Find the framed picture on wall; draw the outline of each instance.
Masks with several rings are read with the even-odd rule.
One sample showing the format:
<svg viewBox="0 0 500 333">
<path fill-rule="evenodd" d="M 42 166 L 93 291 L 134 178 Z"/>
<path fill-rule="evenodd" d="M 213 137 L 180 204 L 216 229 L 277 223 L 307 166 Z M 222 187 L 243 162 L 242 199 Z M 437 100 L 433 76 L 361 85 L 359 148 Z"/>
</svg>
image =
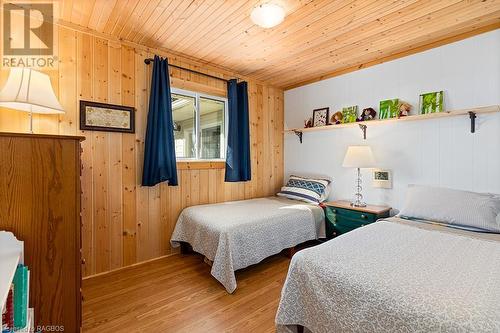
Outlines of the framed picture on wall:
<svg viewBox="0 0 500 333">
<path fill-rule="evenodd" d="M 108 104 L 82 100 L 80 102 L 80 130 L 106 131 L 111 132 L 135 133 L 135 108 L 127 106 Z"/>
<path fill-rule="evenodd" d="M 326 108 L 322 108 L 313 110 L 313 127 L 324 126 L 328 124 L 329 114 L 329 107 L 324 107 Z"/>
<path fill-rule="evenodd" d="M 398 116 L 399 112 L 399 100 L 397 97 L 396 99 L 392 99 L 380 101 L 379 106 L 379 119 L 384 119 L 395 118 Z"/>
<path fill-rule="evenodd" d="M 349 123 L 356 122 L 358 110 L 358 106 L 356 104 L 355 106 L 351 106 L 342 108 L 342 113 L 343 123 Z"/>
<path fill-rule="evenodd" d="M 419 114 L 425 114 L 441 112 L 443 111 L 444 91 L 438 91 L 436 92 L 424 93 L 419 96 Z"/>
</svg>

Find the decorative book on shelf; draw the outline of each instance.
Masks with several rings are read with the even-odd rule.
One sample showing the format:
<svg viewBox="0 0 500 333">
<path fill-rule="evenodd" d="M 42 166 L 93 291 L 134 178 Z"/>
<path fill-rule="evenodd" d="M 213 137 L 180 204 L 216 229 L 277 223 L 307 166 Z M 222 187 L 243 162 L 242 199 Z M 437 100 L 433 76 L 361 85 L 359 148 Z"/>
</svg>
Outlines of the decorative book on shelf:
<svg viewBox="0 0 500 333">
<path fill-rule="evenodd" d="M 23 263 L 24 244 L 20 241 L 10 232 L 0 231 L 0 303 L 2 315 L 0 325 L 2 333 L 30 332 L 33 313 L 28 307 L 29 303 L 29 270 Z"/>
<path fill-rule="evenodd" d="M 27 267 L 19 263 L 5 303 L 3 306 L 2 315 L 2 333 L 19 332 L 24 330 L 29 331 L 29 310 L 28 306 L 29 290 L 29 271 Z"/>
<path fill-rule="evenodd" d="M 9 289 L 8 295 L 2 310 L 2 333 L 6 333 L 13 332 L 14 328 L 14 314 L 13 310 L 14 306 L 13 301 L 13 284 Z"/>
<path fill-rule="evenodd" d="M 27 267 L 23 265 L 19 265 L 16 271 L 13 282 L 14 288 L 14 328 L 18 330 L 26 327 L 28 320 L 28 307 L 29 285 L 29 271 Z"/>
</svg>

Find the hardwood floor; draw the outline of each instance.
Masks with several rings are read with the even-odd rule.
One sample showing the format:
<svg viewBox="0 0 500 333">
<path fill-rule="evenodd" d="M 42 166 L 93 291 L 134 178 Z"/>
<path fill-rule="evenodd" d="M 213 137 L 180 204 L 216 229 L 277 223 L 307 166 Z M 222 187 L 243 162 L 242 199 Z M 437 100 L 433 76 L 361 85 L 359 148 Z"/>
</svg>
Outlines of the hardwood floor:
<svg viewBox="0 0 500 333">
<path fill-rule="evenodd" d="M 285 279 L 290 260 L 282 254 L 271 257 L 258 264 L 236 273 L 238 287 L 233 294 L 228 294 L 224 289 L 210 274 L 210 267 L 202 261 L 202 256 L 194 255 L 177 255 L 85 280 L 83 284 L 84 303 L 83 308 L 83 332 L 156 332 L 239 332 L 275 332 L 274 320 L 283 283 Z"/>
</svg>

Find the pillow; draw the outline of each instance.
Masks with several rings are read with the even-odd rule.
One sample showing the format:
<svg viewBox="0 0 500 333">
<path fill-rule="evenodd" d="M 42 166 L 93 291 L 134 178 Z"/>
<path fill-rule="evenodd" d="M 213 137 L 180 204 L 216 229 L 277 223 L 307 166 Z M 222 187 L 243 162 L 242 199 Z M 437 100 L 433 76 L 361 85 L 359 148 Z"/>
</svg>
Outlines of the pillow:
<svg viewBox="0 0 500 333">
<path fill-rule="evenodd" d="M 480 193 L 443 188 L 413 185 L 409 185 L 404 208 L 400 211 L 399 216 L 403 218 L 410 218 L 420 219 L 438 222 L 457 228 L 476 231 L 500 233 L 500 197 L 492 194 Z"/>
<path fill-rule="evenodd" d="M 310 203 L 317 204 L 326 200 L 328 196 L 329 192 L 329 187 L 328 187 L 331 182 L 329 179 L 313 178 L 308 178 L 291 175 L 285 186 L 281 188 L 281 191 L 277 193 L 277 195 L 291 199 L 303 201 Z"/>
</svg>

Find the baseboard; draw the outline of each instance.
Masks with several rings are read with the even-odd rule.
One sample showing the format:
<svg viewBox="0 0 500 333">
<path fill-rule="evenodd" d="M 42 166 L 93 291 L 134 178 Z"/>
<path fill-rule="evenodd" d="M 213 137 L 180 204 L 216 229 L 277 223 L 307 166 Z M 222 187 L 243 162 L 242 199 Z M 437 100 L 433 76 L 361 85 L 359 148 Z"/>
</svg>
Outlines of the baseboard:
<svg viewBox="0 0 500 333">
<path fill-rule="evenodd" d="M 126 266 L 107 271 L 83 277 L 82 280 L 86 280 L 98 277 L 102 277 L 103 276 L 121 271 L 149 263 L 159 260 L 164 259 L 171 256 L 177 255 L 180 253 L 172 253 L 170 254 L 169 254 L 150 259 L 136 263 Z"/>
</svg>

